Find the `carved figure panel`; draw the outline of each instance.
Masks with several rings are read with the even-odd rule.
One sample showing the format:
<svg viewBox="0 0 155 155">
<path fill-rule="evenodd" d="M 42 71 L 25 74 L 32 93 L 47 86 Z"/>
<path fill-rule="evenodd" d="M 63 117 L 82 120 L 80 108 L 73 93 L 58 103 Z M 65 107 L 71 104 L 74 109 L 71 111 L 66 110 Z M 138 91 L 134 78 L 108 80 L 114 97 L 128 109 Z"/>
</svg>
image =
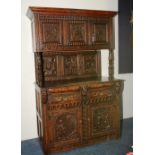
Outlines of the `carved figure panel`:
<svg viewBox="0 0 155 155">
<path fill-rule="evenodd" d="M 77 137 L 77 119 L 75 114 L 73 113 L 65 113 L 60 115 L 56 118 L 55 131 L 55 135 L 56 141 L 60 141 L 64 140 L 73 139 Z"/>
<path fill-rule="evenodd" d="M 70 33 L 71 31 L 70 37 L 71 41 L 84 41 L 85 40 L 84 35 L 84 24 L 71 24 L 70 27 Z"/>
<path fill-rule="evenodd" d="M 43 59 L 44 65 L 43 63 L 44 67 L 43 65 L 43 70 L 45 77 L 48 76 L 56 76 L 57 74 L 57 69 L 56 56 L 52 56 L 48 57 L 43 57 Z"/>
<path fill-rule="evenodd" d="M 59 23 L 47 23 L 45 24 L 44 22 L 43 26 L 43 30 L 44 34 L 43 32 L 44 38 L 44 42 L 48 42 L 46 43 L 51 42 L 59 42 L 60 40 L 60 34 Z"/>
<path fill-rule="evenodd" d="M 94 54 L 90 54 L 88 55 L 84 55 L 84 69 L 86 74 L 89 73 L 87 74 L 91 73 L 89 74 L 93 73 L 96 73 L 96 55 Z"/>
<path fill-rule="evenodd" d="M 69 42 L 67 42 L 71 45 L 81 45 L 86 44 L 86 36 L 87 32 L 86 25 L 85 21 L 70 21 L 69 24 L 69 38 L 68 36 Z"/>
<path fill-rule="evenodd" d="M 112 120 L 111 116 L 110 111 L 105 108 L 98 108 L 94 110 L 93 111 L 93 131 L 94 133 L 103 132 L 105 130 L 112 128 Z"/>
<path fill-rule="evenodd" d="M 64 74 L 67 75 L 77 75 L 77 56 L 75 55 L 71 55 L 73 56 L 64 56 Z"/>
<path fill-rule="evenodd" d="M 47 19 L 45 15 L 45 18 L 40 21 L 40 27 L 41 31 L 40 40 L 40 46 L 41 50 L 50 51 L 51 49 L 55 49 L 59 46 L 63 44 L 62 42 L 63 32 L 62 25 L 62 21 L 59 21 L 55 19 L 51 20 L 53 19 Z"/>
</svg>

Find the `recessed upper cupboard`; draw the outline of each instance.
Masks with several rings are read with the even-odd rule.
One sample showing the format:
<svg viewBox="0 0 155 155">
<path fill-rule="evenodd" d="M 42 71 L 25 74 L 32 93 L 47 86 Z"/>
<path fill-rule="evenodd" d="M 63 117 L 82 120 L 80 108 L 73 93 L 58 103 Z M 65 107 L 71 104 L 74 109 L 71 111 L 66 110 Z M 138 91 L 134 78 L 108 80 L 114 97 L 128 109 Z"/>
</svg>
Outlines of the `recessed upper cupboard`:
<svg viewBox="0 0 155 155">
<path fill-rule="evenodd" d="M 34 52 L 59 51 L 65 51 L 72 50 L 70 51 L 79 50 L 88 50 L 105 49 L 112 48 L 113 45 L 112 40 L 112 18 L 110 18 L 116 14 L 115 12 L 84 10 L 68 9 L 68 12 L 64 9 L 48 8 L 40 8 L 30 7 L 29 12 L 28 10 L 28 15 L 31 19 L 32 23 L 33 38 L 33 42 Z"/>
</svg>

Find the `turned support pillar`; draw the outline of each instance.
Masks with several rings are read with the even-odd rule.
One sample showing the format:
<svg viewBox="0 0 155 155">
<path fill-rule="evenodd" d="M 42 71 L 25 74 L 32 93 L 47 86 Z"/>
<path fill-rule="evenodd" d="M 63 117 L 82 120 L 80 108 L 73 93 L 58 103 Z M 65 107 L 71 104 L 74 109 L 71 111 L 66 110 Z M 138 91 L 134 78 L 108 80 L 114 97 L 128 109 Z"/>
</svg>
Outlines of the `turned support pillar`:
<svg viewBox="0 0 155 155">
<path fill-rule="evenodd" d="M 109 49 L 109 69 L 108 67 L 109 75 L 109 80 L 113 80 L 114 78 L 114 53 L 113 49 Z"/>
</svg>

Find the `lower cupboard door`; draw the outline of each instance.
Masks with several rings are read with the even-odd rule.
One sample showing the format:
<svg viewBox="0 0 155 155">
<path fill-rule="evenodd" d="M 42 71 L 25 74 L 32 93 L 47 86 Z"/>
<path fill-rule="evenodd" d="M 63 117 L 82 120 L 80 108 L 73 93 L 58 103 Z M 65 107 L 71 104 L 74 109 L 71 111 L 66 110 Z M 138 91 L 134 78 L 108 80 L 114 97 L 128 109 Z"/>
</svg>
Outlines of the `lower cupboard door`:
<svg viewBox="0 0 155 155">
<path fill-rule="evenodd" d="M 102 105 L 98 106 L 91 106 L 89 111 L 90 123 L 90 139 L 107 139 L 111 137 L 117 137 L 118 131 L 119 133 L 120 123 L 119 106 L 115 105 L 110 105 L 104 106 L 106 105 Z"/>
<path fill-rule="evenodd" d="M 80 145 L 81 141 L 81 134 L 82 136 L 81 129 L 81 109 L 77 107 L 78 108 L 72 108 L 68 110 L 67 109 L 55 111 L 48 112 L 48 127 L 49 147 L 50 147 L 57 150 L 66 150 L 69 148 L 73 148 L 76 146 Z"/>
</svg>

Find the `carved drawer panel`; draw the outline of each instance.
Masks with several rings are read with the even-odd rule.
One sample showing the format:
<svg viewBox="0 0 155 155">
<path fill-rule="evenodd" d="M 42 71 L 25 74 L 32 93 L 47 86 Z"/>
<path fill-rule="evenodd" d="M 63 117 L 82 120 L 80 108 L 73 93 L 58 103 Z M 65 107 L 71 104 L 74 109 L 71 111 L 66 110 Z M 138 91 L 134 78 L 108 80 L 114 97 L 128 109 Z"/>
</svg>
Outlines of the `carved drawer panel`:
<svg viewBox="0 0 155 155">
<path fill-rule="evenodd" d="M 48 103 L 54 103 L 58 102 L 71 101 L 80 100 L 81 96 L 80 98 L 80 93 L 74 93 L 76 92 L 72 93 L 59 93 L 48 95 Z"/>
<path fill-rule="evenodd" d="M 95 105 L 102 104 L 112 104 L 114 99 L 115 99 L 115 97 L 114 90 L 112 89 L 105 90 L 101 88 L 100 89 L 90 90 L 88 94 L 88 95 L 90 99 L 90 104 L 97 104 Z"/>
<path fill-rule="evenodd" d="M 62 87 L 56 87 L 52 89 L 49 89 L 48 92 L 48 103 L 51 104 L 62 103 L 67 102 L 67 104 L 70 104 L 71 101 L 71 104 L 76 101 L 76 102 L 80 102 L 81 98 L 80 91 L 80 86 L 72 85 L 74 86 Z"/>
</svg>

